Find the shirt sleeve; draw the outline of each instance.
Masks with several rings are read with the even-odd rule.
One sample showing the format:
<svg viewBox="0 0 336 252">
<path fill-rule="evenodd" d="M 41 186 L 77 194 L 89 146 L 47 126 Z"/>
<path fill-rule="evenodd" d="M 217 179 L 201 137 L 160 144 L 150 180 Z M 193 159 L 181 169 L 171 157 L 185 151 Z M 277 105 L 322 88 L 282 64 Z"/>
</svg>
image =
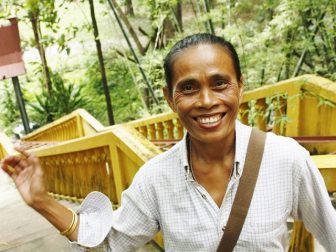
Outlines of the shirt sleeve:
<svg viewBox="0 0 336 252">
<path fill-rule="evenodd" d="M 293 216 L 294 218 L 303 220 L 305 226 L 319 241 L 323 245 L 327 251 L 333 251 L 336 247 L 336 211 L 333 207 L 323 179 L 320 173 L 310 157 L 308 152 L 304 150 L 301 154 L 303 154 L 297 161 L 296 165 L 298 169 L 296 182 L 297 187 L 294 191 L 294 209 Z"/>
<path fill-rule="evenodd" d="M 112 226 L 112 222 L 113 212 L 112 205 L 108 197 L 103 194 L 99 192 L 90 192 L 84 200 L 81 205 L 77 212 L 79 215 L 79 219 L 78 242 L 70 242 L 71 246 L 74 251 L 87 251 L 88 247 L 92 249 L 91 251 L 108 251 L 108 244 L 104 241 L 106 237 L 110 231 Z"/>
<path fill-rule="evenodd" d="M 117 210 L 113 211 L 112 206 L 108 198 L 101 193 L 95 192 L 90 194 L 86 197 L 78 211 L 80 218 L 78 238 L 78 242 L 72 242 L 71 245 L 75 251 L 89 251 L 93 251 L 97 252 L 104 251 L 114 251 L 118 252 L 123 251 L 133 251 L 147 242 L 151 240 L 154 235 L 159 231 L 159 225 L 155 213 L 151 210 L 154 206 L 152 202 L 148 197 L 144 182 L 135 178 L 133 183 L 127 190 L 123 192 L 121 205 Z"/>
</svg>

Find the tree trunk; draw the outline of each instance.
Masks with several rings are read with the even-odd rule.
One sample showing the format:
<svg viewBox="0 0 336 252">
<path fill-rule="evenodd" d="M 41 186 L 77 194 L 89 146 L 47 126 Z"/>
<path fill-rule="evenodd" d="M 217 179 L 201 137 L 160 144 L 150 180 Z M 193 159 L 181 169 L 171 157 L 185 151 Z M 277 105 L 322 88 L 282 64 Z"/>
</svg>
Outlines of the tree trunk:
<svg viewBox="0 0 336 252">
<path fill-rule="evenodd" d="M 133 7 L 132 0 L 125 0 L 125 8 L 126 6 L 125 11 L 125 15 L 135 16 L 134 15 L 134 11 Z"/>
<path fill-rule="evenodd" d="M 286 58 L 285 63 L 285 79 L 288 79 L 290 76 L 290 70 L 291 58 L 293 49 L 291 45 L 292 45 L 292 32 L 290 29 L 287 33 L 286 40 L 286 44 L 290 46 L 291 47 L 286 49 L 286 53 L 285 58 Z"/>
<path fill-rule="evenodd" d="M 116 10 L 115 6 L 113 6 L 112 0 L 108 0 L 108 4 L 109 4 L 112 11 L 121 30 L 127 43 L 132 54 L 136 62 L 140 72 L 142 76 L 153 99 L 158 106 L 159 104 L 159 102 L 155 95 L 150 82 L 147 77 L 143 69 L 133 48 L 124 29 Z"/>
<path fill-rule="evenodd" d="M 110 126 L 115 124 L 114 119 L 113 112 L 110 95 L 107 81 L 105 68 L 103 55 L 102 52 L 101 45 L 99 37 L 99 33 L 95 15 L 94 5 L 93 0 L 89 0 L 90 8 L 90 12 L 91 16 L 94 35 L 94 37 L 96 45 L 97 53 L 100 69 L 102 81 L 103 88 L 106 100 L 107 111 L 108 115 L 109 122 Z"/>
<path fill-rule="evenodd" d="M 204 0 L 204 7 L 206 12 L 208 16 L 208 26 L 211 34 L 215 34 L 214 26 L 212 20 L 210 16 L 210 8 L 211 10 L 210 4 L 208 0 Z"/>
<path fill-rule="evenodd" d="M 46 88 L 49 96 L 51 96 L 52 90 L 52 83 L 51 81 L 49 68 L 48 66 L 44 47 L 40 40 L 41 35 L 39 27 L 39 23 L 38 16 L 36 13 L 30 12 L 29 14 L 32 27 L 34 35 L 35 42 L 41 59 L 42 64 L 42 68 L 45 81 Z"/>
<path fill-rule="evenodd" d="M 182 11 L 182 1 L 180 0 L 178 0 L 176 4 L 172 10 L 175 18 L 176 20 L 176 24 L 177 28 L 176 30 L 180 31 L 178 32 L 183 32 L 183 28 Z"/>
<path fill-rule="evenodd" d="M 197 0 L 196 3 L 196 12 L 197 14 L 195 15 L 204 15 L 203 10 L 202 10 L 200 2 Z M 203 22 L 206 32 L 210 33 L 211 31 L 209 29 L 208 22 L 205 21 Z"/>
<path fill-rule="evenodd" d="M 145 53 L 144 49 L 139 39 L 127 17 L 122 11 L 116 1 L 117 0 L 111 0 L 112 3 L 116 10 L 118 14 L 118 15 L 125 25 L 126 25 L 127 29 L 132 37 L 138 49 L 141 54 L 142 55 L 146 54 Z"/>
</svg>

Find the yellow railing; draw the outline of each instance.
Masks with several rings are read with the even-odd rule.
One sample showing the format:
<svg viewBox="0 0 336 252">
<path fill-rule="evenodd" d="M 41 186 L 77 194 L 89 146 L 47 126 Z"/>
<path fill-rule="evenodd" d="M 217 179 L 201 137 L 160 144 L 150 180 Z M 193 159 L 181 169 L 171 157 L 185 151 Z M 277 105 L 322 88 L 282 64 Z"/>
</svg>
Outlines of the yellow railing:
<svg viewBox="0 0 336 252">
<path fill-rule="evenodd" d="M 160 152 L 156 147 L 135 130 L 123 125 L 113 127 L 108 131 L 104 131 L 93 136 L 89 136 L 60 143 L 54 146 L 38 148 L 32 150 L 40 159 L 43 167 L 47 176 L 49 191 L 58 197 L 73 200 L 80 200 L 86 196 L 89 192 L 94 190 L 101 191 L 107 195 L 116 206 L 120 203 L 121 192 L 127 188 L 131 182 L 134 175 L 142 164 Z"/>
<path fill-rule="evenodd" d="M 40 159 L 45 172 L 49 191 L 55 198 L 75 201 L 80 202 L 90 191 L 98 191 L 102 192 L 108 196 L 115 207 L 119 207 L 121 200 L 121 193 L 130 185 L 135 174 L 142 165 L 151 158 L 159 154 L 161 151 L 136 130 L 128 125 L 117 125 L 92 136 L 88 136 L 60 143 L 55 146 L 45 147 L 32 150 Z M 157 235 L 154 240 L 163 247 L 162 235 Z"/>
<path fill-rule="evenodd" d="M 312 158 L 314 162 L 318 168 L 323 178 L 329 193 L 335 193 L 336 191 L 336 155 L 313 155 Z"/>
<path fill-rule="evenodd" d="M 250 91 L 245 92 L 240 108 L 240 120 L 246 124 L 252 124 L 263 130 L 268 130 L 270 127 L 274 133 L 289 136 L 336 136 L 336 83 L 324 78 L 319 77 L 312 75 L 304 75 L 299 77 L 280 82 L 276 84 L 266 86 Z M 336 143 L 324 144 L 305 144 L 304 146 L 310 150 L 321 154 L 328 153 L 336 150 Z"/>
<path fill-rule="evenodd" d="M 134 128 L 137 130 L 145 137 L 150 141 L 173 140 L 178 140 L 182 139 L 184 132 L 183 127 L 178 119 L 177 114 L 170 112 L 169 113 L 165 113 L 153 116 L 147 118 L 139 119 L 126 124 Z"/>
<path fill-rule="evenodd" d="M 33 133 L 28 134 L 21 139 L 24 141 L 64 141 L 81 137 L 86 136 L 92 135 L 104 129 L 104 126 L 87 112 L 82 109 L 78 109 L 70 114 L 59 119 L 32 132 Z"/>
</svg>

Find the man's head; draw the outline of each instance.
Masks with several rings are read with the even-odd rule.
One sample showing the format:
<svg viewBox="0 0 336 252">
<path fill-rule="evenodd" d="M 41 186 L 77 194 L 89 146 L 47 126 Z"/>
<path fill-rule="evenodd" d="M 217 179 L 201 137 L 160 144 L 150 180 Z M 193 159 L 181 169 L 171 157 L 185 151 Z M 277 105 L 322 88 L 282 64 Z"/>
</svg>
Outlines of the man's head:
<svg viewBox="0 0 336 252">
<path fill-rule="evenodd" d="M 231 57 L 235 69 L 237 81 L 241 81 L 242 77 L 239 58 L 237 53 L 235 49 L 232 44 L 224 39 L 224 38 L 207 33 L 198 33 L 186 37 L 179 41 L 174 45 L 166 56 L 164 62 L 164 69 L 165 75 L 166 85 L 171 96 L 172 94 L 172 88 L 173 68 L 174 60 L 184 49 L 201 44 L 217 44 L 221 46 L 227 50 Z"/>
<path fill-rule="evenodd" d="M 243 90 L 242 80 L 238 57 L 236 52 L 231 44 L 223 39 L 209 34 L 197 34 L 188 37 L 182 40 L 175 45 L 167 56 L 164 64 L 167 82 L 167 86 L 163 89 L 165 97 L 169 105 L 178 115 L 181 122 L 190 135 L 191 139 L 204 143 L 224 142 L 229 139 L 232 139 L 234 135 L 235 122 L 239 107 L 239 103 Z"/>
</svg>

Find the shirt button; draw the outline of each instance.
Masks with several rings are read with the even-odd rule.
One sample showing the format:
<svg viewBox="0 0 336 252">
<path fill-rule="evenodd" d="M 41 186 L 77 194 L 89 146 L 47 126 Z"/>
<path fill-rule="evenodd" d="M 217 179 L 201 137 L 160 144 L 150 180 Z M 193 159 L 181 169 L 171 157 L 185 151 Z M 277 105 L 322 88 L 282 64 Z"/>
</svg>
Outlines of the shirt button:
<svg viewBox="0 0 336 252">
<path fill-rule="evenodd" d="M 202 194 L 202 198 L 204 199 L 208 199 L 207 198 L 205 194 Z"/>
</svg>

